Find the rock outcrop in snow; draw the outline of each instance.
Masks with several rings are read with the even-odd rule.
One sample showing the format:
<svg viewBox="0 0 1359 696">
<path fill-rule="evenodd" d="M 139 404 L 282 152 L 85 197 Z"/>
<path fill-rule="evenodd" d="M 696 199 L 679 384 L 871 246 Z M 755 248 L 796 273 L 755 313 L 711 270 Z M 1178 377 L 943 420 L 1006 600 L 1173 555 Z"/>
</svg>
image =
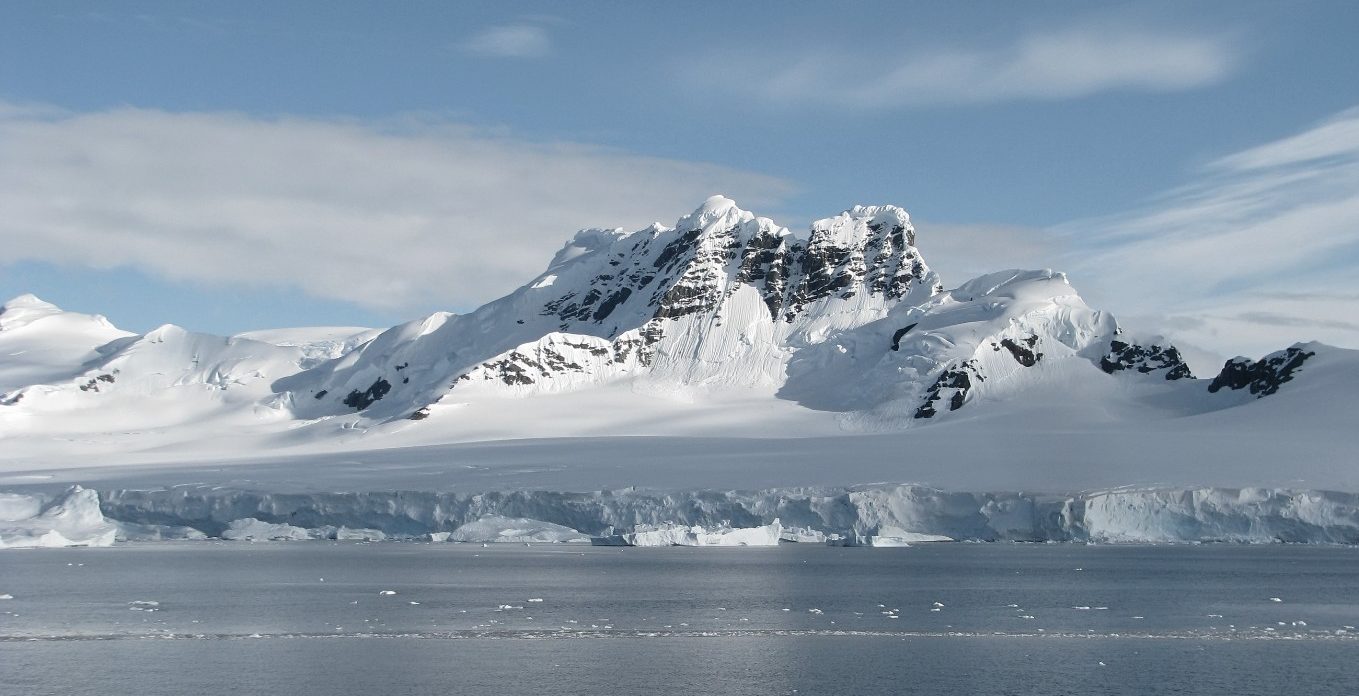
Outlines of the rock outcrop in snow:
<svg viewBox="0 0 1359 696">
<path fill-rule="evenodd" d="M 1245 389 L 1252 395 L 1263 397 L 1276 393 L 1284 383 L 1291 381 L 1307 360 L 1316 356 L 1316 344 L 1298 344 L 1281 351 L 1272 353 L 1255 362 L 1245 357 L 1237 357 L 1228 361 L 1209 385 L 1208 390 L 1215 393 L 1222 389 L 1238 390 Z"/>
<path fill-rule="evenodd" d="M 1100 358 L 1099 365 L 1102 370 L 1110 374 L 1128 370 L 1135 371 L 1142 374 L 1159 373 L 1167 380 L 1192 379 L 1194 375 L 1175 347 L 1157 342 L 1140 345 L 1123 340 L 1115 339 L 1110 341 L 1108 352 Z"/>
<path fill-rule="evenodd" d="M 932 419 L 984 398 L 1004 398 L 1042 381 L 1050 366 L 1074 361 L 1090 365 L 1090 348 L 1105 345 L 1118 330 L 1113 317 L 1088 307 L 1060 272 L 1015 270 L 986 275 L 915 306 L 899 305 L 883 319 L 835 335 L 826 341 L 794 353 L 787 369 L 787 380 L 778 394 L 813 408 L 845 412 L 860 412 L 880 423 Z M 1091 364 L 1091 378 L 1100 377 Z"/>
</svg>

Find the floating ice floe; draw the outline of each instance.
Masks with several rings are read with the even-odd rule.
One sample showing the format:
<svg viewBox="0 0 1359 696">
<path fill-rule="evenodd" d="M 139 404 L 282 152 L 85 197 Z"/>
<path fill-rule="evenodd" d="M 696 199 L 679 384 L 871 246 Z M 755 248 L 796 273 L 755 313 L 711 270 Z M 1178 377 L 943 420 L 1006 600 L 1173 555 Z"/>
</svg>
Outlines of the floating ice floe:
<svg viewBox="0 0 1359 696">
<path fill-rule="evenodd" d="M 304 540 L 315 538 L 310 530 L 283 523 L 269 523 L 253 518 L 243 518 L 232 521 L 228 527 L 221 535 L 225 540 L 263 541 Z"/>
<path fill-rule="evenodd" d="M 828 534 L 822 531 L 804 527 L 784 527 L 779 537 L 784 542 L 821 544 L 840 539 L 841 535 L 832 533 Z"/>
<path fill-rule="evenodd" d="M 378 541 L 385 540 L 388 536 L 383 532 L 377 529 L 359 528 L 352 528 L 341 526 L 336 529 L 328 537 L 337 540 L 366 541 Z"/>
<path fill-rule="evenodd" d="M 710 527 L 669 524 L 657 525 L 638 525 L 634 530 L 607 540 L 622 545 L 637 546 L 778 546 L 782 532 L 782 525 L 776 518 L 771 524 L 755 527 L 741 528 L 722 525 Z"/>
<path fill-rule="evenodd" d="M 849 535 L 842 537 L 828 538 L 826 544 L 835 546 L 879 547 L 883 548 L 896 547 L 908 547 L 914 543 L 950 542 L 955 540 L 950 536 L 909 531 L 892 525 L 884 525 L 878 527 L 875 533 Z"/>
<path fill-rule="evenodd" d="M 515 518 L 500 516 L 487 516 L 460 526 L 447 537 L 450 541 L 492 543 L 590 543 L 590 537 L 566 526 L 527 518 Z"/>
</svg>

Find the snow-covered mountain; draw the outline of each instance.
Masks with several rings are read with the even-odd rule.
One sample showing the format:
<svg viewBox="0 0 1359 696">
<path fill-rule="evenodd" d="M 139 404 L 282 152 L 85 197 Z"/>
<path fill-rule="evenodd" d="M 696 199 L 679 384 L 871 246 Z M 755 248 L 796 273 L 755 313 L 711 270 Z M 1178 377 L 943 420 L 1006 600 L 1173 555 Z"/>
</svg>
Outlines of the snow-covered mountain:
<svg viewBox="0 0 1359 696">
<path fill-rule="evenodd" d="M 620 230 L 582 230 L 560 251 L 542 274 L 511 294 L 466 315 L 437 314 L 389 330 L 348 355 L 279 383 L 278 391 L 289 409 L 307 419 L 362 411 L 370 420 L 431 416 L 431 407 L 452 394 L 512 393 L 518 395 L 575 390 L 612 381 L 645 378 L 660 389 L 697 386 L 778 388 L 790 353 L 886 316 L 893 307 L 918 305 L 943 289 L 914 246 L 914 232 L 905 211 L 894 207 L 857 207 L 836 217 L 814 223 L 807 239 L 741 209 L 728 199 L 716 196 L 671 228 L 658 225 L 628 235 Z"/>
<path fill-rule="evenodd" d="M 0 457 L 32 463 L 94 453 L 135 456 L 249 454 L 264 448 L 365 448 L 523 437 L 586 435 L 791 436 L 913 431 L 965 416 L 984 424 L 1021 420 L 1037 410 L 1065 414 L 1064 429 L 1090 423 L 1186 418 L 1231 409 L 1292 389 L 1336 389 L 1313 373 L 1348 370 L 1359 364 L 1354 351 L 1302 343 L 1259 360 L 1235 358 L 1218 374 L 1197 380 L 1175 347 L 1161 337 L 1127 335 L 1110 314 L 1088 307 L 1061 272 L 1009 269 L 950 286 L 925 262 L 907 212 L 894 206 L 859 206 L 813 224 L 800 236 L 717 195 L 669 228 L 658 224 L 639 231 L 589 230 L 578 232 L 537 276 L 512 293 L 465 314 L 438 313 L 381 331 L 341 328 L 260 331 L 227 338 L 197 334 L 167 325 L 141 336 L 118 330 L 101 317 L 70 313 L 29 295 L 13 299 L 0 313 Z"/>
</svg>

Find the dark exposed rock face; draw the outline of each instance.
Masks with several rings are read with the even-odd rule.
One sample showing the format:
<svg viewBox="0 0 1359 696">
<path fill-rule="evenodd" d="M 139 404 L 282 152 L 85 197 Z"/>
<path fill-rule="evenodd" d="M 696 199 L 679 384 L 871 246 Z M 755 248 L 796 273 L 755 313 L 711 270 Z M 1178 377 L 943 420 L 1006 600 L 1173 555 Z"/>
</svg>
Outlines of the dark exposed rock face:
<svg viewBox="0 0 1359 696">
<path fill-rule="evenodd" d="M 978 382 L 985 380 L 974 361 L 969 361 L 959 366 L 951 368 L 942 373 L 927 391 L 922 403 L 913 416 L 917 419 L 933 418 L 938 413 L 934 403 L 941 398 L 941 392 L 945 390 L 955 390 L 949 401 L 949 411 L 955 411 L 961 408 L 965 403 L 967 395 L 973 385 L 974 380 Z"/>
<path fill-rule="evenodd" d="M 903 328 L 899 329 L 893 334 L 892 341 L 891 350 L 899 352 L 901 339 L 914 328 L 917 326 L 917 323 L 913 323 Z"/>
<path fill-rule="evenodd" d="M 517 350 L 500 359 L 486 362 L 458 377 L 450 388 L 455 387 L 460 382 L 477 379 L 496 380 L 510 386 L 530 385 L 555 376 L 570 373 L 589 374 L 596 359 L 606 366 L 625 363 L 634 357 L 642 366 L 649 365 L 653 356 L 653 347 L 662 335 L 659 320 L 653 320 L 641 329 L 636 336 L 620 337 L 607 346 L 581 342 L 562 341 L 539 346 L 528 352 Z M 586 365 L 579 364 L 576 359 L 585 359 Z M 580 353 L 589 357 L 581 358 Z"/>
<path fill-rule="evenodd" d="M 347 406 L 360 410 L 366 409 L 373 403 L 383 398 L 391 389 L 390 383 L 384 379 L 378 379 L 364 391 L 354 390 L 347 395 L 343 402 Z"/>
<path fill-rule="evenodd" d="M 1155 344 L 1148 346 L 1142 346 L 1115 339 L 1110 342 L 1110 349 L 1101 359 L 1099 365 L 1104 372 L 1111 374 L 1126 370 L 1134 370 L 1143 374 L 1147 374 L 1163 369 L 1165 380 L 1191 379 L 1195 377 L 1174 346 L 1162 346 Z"/>
<path fill-rule="evenodd" d="M 1290 381 L 1306 360 L 1314 356 L 1313 352 L 1294 346 L 1254 362 L 1244 357 L 1233 358 L 1226 363 L 1220 373 L 1213 379 L 1208 388 L 1209 392 L 1215 393 L 1224 388 L 1237 390 L 1245 388 L 1258 398 L 1274 394 L 1282 384 Z"/>
<path fill-rule="evenodd" d="M 1032 367 L 1044 356 L 1035 350 L 1039 337 L 1035 334 L 1018 341 L 1009 338 L 1001 339 L 1000 345 L 1008 351 L 1021 366 Z"/>
<path fill-rule="evenodd" d="M 712 311 L 739 288 L 749 285 L 757 289 L 772 317 L 794 322 L 807 306 L 834 295 L 847 299 L 860 291 L 898 300 L 930 273 L 913 246 L 915 233 L 907 223 L 870 223 L 867 235 L 848 235 L 832 229 L 814 229 L 805 245 L 779 230 L 764 228 L 751 232 L 743 226 L 755 224 L 746 220 L 725 229 L 697 227 L 676 233 L 640 237 L 621 253 L 611 246 L 607 272 L 596 274 L 585 288 L 575 288 L 543 305 L 542 315 L 558 317 L 562 331 L 571 331 L 575 322 L 587 322 L 608 327 L 618 309 L 644 297 L 649 318 L 672 319 Z M 612 326 L 616 332 L 630 327 Z"/>
<path fill-rule="evenodd" d="M 870 223 L 868 235 L 848 243 L 838 240 L 831 229 L 814 229 L 805 249 L 796 248 L 793 260 L 800 272 L 792 291 L 783 303 L 785 320 L 791 321 L 808 305 L 836 294 L 845 299 L 853 296 L 853 285 L 863 283 L 867 292 L 882 295 L 889 299 L 898 299 L 906 295 L 916 282 L 924 278 L 926 269 L 914 247 L 914 230 L 903 224 Z"/>
<path fill-rule="evenodd" d="M 783 304 L 788 281 L 792 271 L 789 256 L 790 247 L 786 244 L 784 238 L 767 232 L 762 232 L 755 236 L 742 252 L 742 260 L 735 277 L 736 283 L 754 285 L 762 288 L 762 296 L 772 318 L 777 318 Z"/>
<path fill-rule="evenodd" d="M 101 374 L 94 378 L 91 378 L 87 383 L 80 385 L 79 390 L 89 392 L 100 392 L 99 383 L 114 383 L 116 380 L 112 374 Z"/>
</svg>

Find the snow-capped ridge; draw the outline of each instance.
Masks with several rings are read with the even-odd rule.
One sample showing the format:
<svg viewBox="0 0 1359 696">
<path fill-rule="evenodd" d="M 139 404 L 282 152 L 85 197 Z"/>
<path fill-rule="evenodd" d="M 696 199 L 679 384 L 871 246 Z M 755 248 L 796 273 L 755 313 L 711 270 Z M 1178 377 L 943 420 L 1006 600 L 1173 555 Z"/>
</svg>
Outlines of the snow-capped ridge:
<svg viewBox="0 0 1359 696">
<path fill-rule="evenodd" d="M 100 347 L 133 334 L 115 327 L 104 316 L 65 311 L 30 294 L 17 297 L 6 303 L 0 313 L 0 404 L 11 401 L 16 392 L 30 386 L 65 382 L 81 372 L 84 364 L 99 357 Z"/>
<path fill-rule="evenodd" d="M 21 294 L 0 305 L 0 331 L 11 331 L 32 325 L 43 320 L 52 318 L 72 322 L 87 322 L 97 327 L 111 331 L 119 332 L 103 315 L 88 315 L 75 312 L 69 312 L 32 294 Z"/>
<path fill-rule="evenodd" d="M 826 335 L 878 319 L 897 304 L 921 302 L 939 290 L 940 282 L 909 243 L 913 236 L 906 211 L 891 206 L 857 207 L 813 226 L 805 243 L 772 221 L 741 209 L 729 197 L 713 196 L 671 228 L 656 224 L 632 234 L 606 229 L 581 230 L 561 249 L 543 273 L 511 294 L 427 332 L 395 327 L 341 358 L 274 385 L 299 417 L 312 418 L 358 412 L 377 420 L 423 418 L 453 387 L 485 377 L 519 394 L 591 387 L 625 378 L 680 384 L 726 384 L 733 387 L 774 386 L 782 379 L 782 365 L 791 349 L 823 340 Z M 597 355 L 566 356 L 572 345 L 589 346 Z M 598 364 L 600 339 L 610 344 L 608 361 Z"/>
<path fill-rule="evenodd" d="M 1193 416 L 1238 407 L 1277 392 L 1337 391 L 1336 380 L 1354 356 L 1307 344 L 1258 361 L 1232 360 L 1212 382 L 1195 380 L 1176 347 L 1162 336 L 1127 334 L 1110 314 L 1088 306 L 1063 272 L 1011 269 L 981 275 L 949 288 L 920 251 L 908 211 L 894 205 L 855 205 L 795 233 L 721 195 L 710 197 L 671 227 L 656 223 L 635 232 L 601 228 L 577 231 L 541 272 L 514 291 L 464 314 L 438 312 L 381 330 L 347 332 L 269 331 L 226 338 L 199 334 L 168 323 L 140 336 L 118 330 L 99 317 L 70 313 L 29 295 L 9 301 L 0 316 L 0 436 L 48 452 L 95 442 L 172 450 L 157 444 L 250 432 L 271 442 L 316 446 L 333 438 L 408 438 L 416 442 L 465 441 L 473 437 L 536 436 L 564 416 L 631 423 L 644 434 L 699 433 L 697 426 L 673 423 L 678 416 L 732 433 L 762 408 L 835 433 L 904 430 L 999 414 L 1012 419 L 1055 407 L 1093 418 Z"/>
<path fill-rule="evenodd" d="M 613 245 L 627 235 L 623 229 L 619 228 L 607 229 L 591 228 L 578 231 L 554 256 L 549 263 L 545 273 L 557 268 L 582 256 L 609 249 Z"/>
<path fill-rule="evenodd" d="M 10 299 L 0 306 L 0 330 L 11 329 L 40 317 L 61 313 L 63 310 L 54 304 L 42 300 L 33 294 L 23 294 Z"/>
<path fill-rule="evenodd" d="M 735 225 L 756 219 L 754 214 L 739 207 L 735 201 L 721 194 L 717 194 L 709 197 L 692 213 L 680 219 L 675 228 L 701 228 L 719 225 Z"/>
<path fill-rule="evenodd" d="M 1049 369 L 1064 369 L 1061 364 L 1074 361 L 1076 371 L 1090 364 L 1085 352 L 1118 333 L 1113 317 L 1088 307 L 1062 274 L 1046 269 L 1025 271 L 1014 269 L 984 275 L 913 306 L 902 305 L 880 320 L 832 336 L 793 355 L 780 395 L 812 408 L 857 413 L 851 420 L 860 428 L 902 427 L 903 422 L 930 420 L 984 398 L 1007 398 L 1046 381 Z"/>
</svg>

